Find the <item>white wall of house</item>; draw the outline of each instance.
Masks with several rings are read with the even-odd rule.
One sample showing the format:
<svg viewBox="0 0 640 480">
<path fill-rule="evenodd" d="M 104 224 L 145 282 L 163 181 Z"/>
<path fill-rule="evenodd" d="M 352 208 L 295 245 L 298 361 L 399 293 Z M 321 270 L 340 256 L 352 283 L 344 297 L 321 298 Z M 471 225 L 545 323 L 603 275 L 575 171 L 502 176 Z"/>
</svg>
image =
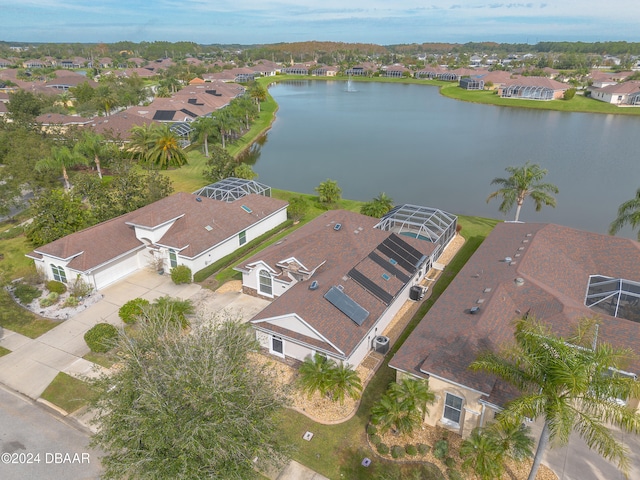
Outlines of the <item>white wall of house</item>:
<svg viewBox="0 0 640 480">
<path fill-rule="evenodd" d="M 613 104 L 619 104 L 623 103 L 627 96 L 624 95 L 593 90 L 591 94 L 592 98 L 606 103 Z"/>
</svg>

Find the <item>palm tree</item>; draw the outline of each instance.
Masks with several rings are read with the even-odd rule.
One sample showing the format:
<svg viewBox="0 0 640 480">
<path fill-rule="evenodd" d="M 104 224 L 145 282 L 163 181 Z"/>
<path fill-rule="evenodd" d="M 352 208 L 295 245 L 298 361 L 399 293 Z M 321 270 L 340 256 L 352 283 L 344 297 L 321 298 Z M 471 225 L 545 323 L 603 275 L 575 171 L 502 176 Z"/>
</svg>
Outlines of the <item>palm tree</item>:
<svg viewBox="0 0 640 480">
<path fill-rule="evenodd" d="M 480 428 L 475 428 L 469 437 L 463 441 L 460 447 L 459 454 L 463 460 L 462 467 L 466 470 L 472 469 L 481 480 L 489 480 L 501 478 L 503 470 L 503 462 L 501 448 L 492 436 L 485 434 Z"/>
<path fill-rule="evenodd" d="M 50 157 L 41 160 L 36 163 L 35 167 L 37 171 L 52 170 L 62 170 L 63 179 L 64 179 L 65 190 L 69 191 L 71 187 L 68 176 L 67 169 L 76 165 L 82 164 L 86 165 L 88 163 L 86 158 L 75 149 L 70 149 L 65 146 L 52 148 Z"/>
<path fill-rule="evenodd" d="M 105 85 L 99 87 L 96 89 L 95 100 L 97 104 L 101 107 L 105 114 L 108 117 L 113 107 L 117 104 L 117 100 L 114 94 L 111 90 L 109 86 Z"/>
<path fill-rule="evenodd" d="M 345 397 L 348 396 L 353 399 L 357 399 L 362 391 L 362 383 L 356 371 L 351 368 L 348 364 L 341 364 L 334 367 L 330 373 L 329 378 L 329 394 L 334 401 L 339 401 L 341 405 L 344 404 Z"/>
<path fill-rule="evenodd" d="M 382 192 L 371 201 L 364 204 L 361 208 L 361 214 L 369 216 L 376 218 L 380 218 L 390 211 L 393 207 L 393 200 L 386 193 Z"/>
<path fill-rule="evenodd" d="M 192 124 L 195 130 L 196 138 L 202 141 L 204 145 L 205 151 L 205 157 L 209 158 L 209 152 L 208 141 L 209 137 L 217 135 L 219 131 L 218 126 L 216 121 L 213 117 L 209 116 L 200 117 Z"/>
<path fill-rule="evenodd" d="M 80 141 L 77 145 L 79 152 L 88 157 L 92 157 L 96 167 L 99 178 L 102 179 L 101 162 L 100 157 L 106 154 L 108 150 L 104 137 L 89 130 L 85 130 L 82 134 Z"/>
<path fill-rule="evenodd" d="M 507 404 L 497 419 L 502 424 L 519 424 L 524 417 L 544 419 L 544 424 L 529 478 L 534 480 L 542 458 L 542 454 L 551 439 L 560 444 L 566 444 L 572 431 L 576 430 L 590 448 L 594 449 L 607 459 L 616 461 L 623 472 L 629 472 L 629 462 L 626 448 L 618 441 L 608 427 L 614 425 L 628 432 L 640 432 L 640 413 L 616 401 L 617 398 L 640 398 L 640 383 L 629 377 L 616 373 L 621 371 L 633 353 L 627 349 L 617 349 L 607 344 L 597 342 L 595 321 L 586 318 L 579 322 L 575 333 L 566 339 L 555 335 L 546 327 L 532 318 L 517 319 L 515 326 L 515 345 L 499 353 L 489 352 L 482 354 L 469 366 L 473 370 L 479 370 L 496 375 L 517 388 L 523 394 Z"/>
<path fill-rule="evenodd" d="M 422 414 L 413 403 L 407 400 L 399 401 L 387 391 L 371 408 L 371 417 L 373 425 L 377 425 L 381 433 L 385 433 L 391 428 L 396 433 L 410 433 L 421 424 L 422 418 Z"/>
<path fill-rule="evenodd" d="M 499 211 L 505 214 L 516 204 L 515 222 L 518 222 L 521 209 L 525 199 L 529 196 L 534 200 L 536 207 L 536 211 L 540 211 L 543 205 L 556 207 L 556 199 L 550 194 L 556 194 L 560 191 L 556 186 L 550 183 L 541 183 L 541 181 L 547 173 L 547 169 L 543 169 L 538 165 L 527 162 L 522 166 L 516 167 L 510 166 L 505 169 L 511 175 L 505 178 L 497 177 L 492 180 L 491 185 L 500 185 L 500 189 L 490 194 L 487 198 L 487 203 L 492 199 L 496 197 L 502 197 L 502 202 L 499 207 Z"/>
<path fill-rule="evenodd" d="M 330 376 L 333 368 L 334 362 L 321 355 L 316 354 L 311 358 L 306 358 L 299 368 L 299 377 L 298 382 L 302 390 L 310 397 L 317 391 L 323 396 L 327 395 L 329 391 Z"/>
<path fill-rule="evenodd" d="M 214 118 L 219 132 L 221 137 L 223 150 L 226 146 L 226 140 L 227 136 L 229 136 L 231 132 L 237 130 L 239 127 L 240 123 L 233 113 L 230 108 L 224 108 L 217 112 Z"/>
<path fill-rule="evenodd" d="M 389 392 L 398 402 L 408 402 L 421 412 L 423 420 L 429 413 L 427 405 L 432 405 L 435 401 L 435 395 L 429 388 L 428 380 L 420 379 L 413 379 L 405 376 L 400 383 L 393 382 L 389 388 Z"/>
<path fill-rule="evenodd" d="M 640 226 L 640 188 L 636 192 L 635 197 L 621 204 L 618 209 L 617 217 L 611 224 L 609 228 L 609 234 L 614 235 L 620 231 L 624 226 L 628 224 L 634 229 Z M 640 240 L 640 229 L 638 232 L 638 240 Z"/>
<path fill-rule="evenodd" d="M 256 103 L 258 108 L 258 113 L 261 111 L 260 106 L 261 102 L 266 101 L 268 94 L 267 89 L 263 86 L 255 82 L 249 89 L 249 94 Z"/>
<path fill-rule="evenodd" d="M 166 169 L 171 166 L 181 166 L 187 163 L 187 159 L 185 153 L 180 145 L 178 136 L 171 130 L 169 125 L 162 124 L 153 128 L 151 137 L 153 144 L 150 150 L 148 159 L 150 163 L 161 169 Z"/>
<path fill-rule="evenodd" d="M 144 163 L 148 162 L 149 153 L 152 148 L 154 143 L 153 136 L 154 129 L 152 124 L 143 124 L 132 127 L 129 142 L 128 150 L 131 154 L 133 159 L 135 158 Z"/>
</svg>

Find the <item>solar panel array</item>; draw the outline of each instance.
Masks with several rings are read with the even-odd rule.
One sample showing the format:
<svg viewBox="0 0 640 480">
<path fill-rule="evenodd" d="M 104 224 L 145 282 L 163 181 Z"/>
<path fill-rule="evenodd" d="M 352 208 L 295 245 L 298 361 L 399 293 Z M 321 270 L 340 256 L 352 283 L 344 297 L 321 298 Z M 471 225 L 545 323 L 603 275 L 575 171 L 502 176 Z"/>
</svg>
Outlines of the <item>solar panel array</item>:
<svg viewBox="0 0 640 480">
<path fill-rule="evenodd" d="M 387 305 L 389 305 L 393 299 L 394 296 L 378 285 L 372 280 L 362 273 L 355 268 L 353 268 L 349 271 L 348 275 L 365 289 L 378 298 Z"/>
<path fill-rule="evenodd" d="M 391 262 L 386 260 L 378 255 L 374 252 L 371 252 L 367 257 L 383 268 L 391 274 L 395 276 L 404 283 L 407 283 L 410 279 L 410 277 L 394 266 Z"/>
<path fill-rule="evenodd" d="M 155 114 L 154 115 L 153 120 L 164 121 L 168 121 L 173 120 L 175 114 L 175 110 L 157 110 Z"/>
<path fill-rule="evenodd" d="M 361 306 L 341 290 L 335 286 L 332 286 L 330 290 L 324 295 L 324 298 L 346 315 L 360 327 L 369 315 L 369 312 Z"/>
</svg>

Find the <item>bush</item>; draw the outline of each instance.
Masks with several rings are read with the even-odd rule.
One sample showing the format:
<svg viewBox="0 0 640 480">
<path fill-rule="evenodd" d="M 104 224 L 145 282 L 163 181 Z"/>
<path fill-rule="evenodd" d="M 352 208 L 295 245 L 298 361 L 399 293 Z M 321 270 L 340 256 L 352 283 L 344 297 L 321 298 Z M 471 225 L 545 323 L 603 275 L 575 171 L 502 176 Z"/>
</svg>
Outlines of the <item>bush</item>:
<svg viewBox="0 0 640 480">
<path fill-rule="evenodd" d="M 131 324 L 135 323 L 137 319 L 150 304 L 148 300 L 140 298 L 136 298 L 129 301 L 124 304 L 119 310 L 119 316 L 125 324 Z"/>
<path fill-rule="evenodd" d="M 448 443 L 447 441 L 443 439 L 444 440 L 438 440 L 435 444 L 433 450 L 433 454 L 436 458 L 441 460 L 441 459 L 445 458 L 448 454 Z"/>
<path fill-rule="evenodd" d="M 299 222 L 305 215 L 308 209 L 308 203 L 303 197 L 299 196 L 289 199 L 289 205 L 287 211 L 289 218 L 295 222 Z"/>
<path fill-rule="evenodd" d="M 381 439 L 379 435 L 374 434 L 369 436 L 370 443 L 374 445 L 377 445 L 381 443 Z"/>
<path fill-rule="evenodd" d="M 23 234 L 24 232 L 24 227 L 20 226 L 16 226 L 2 232 L 0 232 L 0 240 L 7 240 L 15 238 Z"/>
<path fill-rule="evenodd" d="M 451 457 L 447 457 L 444 462 L 447 467 L 451 468 L 455 466 L 456 464 L 455 460 Z"/>
<path fill-rule="evenodd" d="M 367 434 L 372 435 L 373 435 L 379 432 L 376 426 L 370 423 L 369 425 L 368 423 L 366 430 Z"/>
<path fill-rule="evenodd" d="M 78 274 L 75 281 L 69 285 L 69 291 L 71 295 L 78 298 L 82 298 L 86 297 L 92 293 L 93 287 L 87 282 Z"/>
<path fill-rule="evenodd" d="M 105 353 L 109 351 L 118 336 L 118 331 L 113 325 L 106 323 L 98 323 L 84 334 L 84 339 L 92 352 L 101 353 Z"/>
<path fill-rule="evenodd" d="M 79 302 L 78 298 L 72 295 L 65 300 L 63 307 L 74 307 L 78 306 Z"/>
<path fill-rule="evenodd" d="M 59 299 L 59 294 L 55 292 L 50 292 L 45 298 L 41 299 L 39 303 L 41 307 L 48 307 L 56 303 Z"/>
<path fill-rule="evenodd" d="M 449 479 L 450 480 L 465 480 L 461 473 L 454 469 L 448 469 L 447 471 L 447 475 Z"/>
<path fill-rule="evenodd" d="M 190 268 L 185 265 L 179 265 L 171 269 L 171 277 L 173 282 L 178 285 L 181 284 L 186 284 L 191 283 L 192 279 L 192 273 Z"/>
<path fill-rule="evenodd" d="M 391 449 L 391 454 L 392 458 L 397 459 L 403 458 L 405 454 L 405 449 L 402 447 L 398 445 L 394 445 Z"/>
<path fill-rule="evenodd" d="M 34 286 L 42 284 L 46 281 L 46 277 L 44 271 L 44 269 L 40 268 L 34 267 L 23 277 L 22 281 L 30 285 Z"/>
<path fill-rule="evenodd" d="M 376 447 L 378 453 L 382 455 L 385 455 L 389 453 L 389 448 L 386 444 L 382 443 L 379 443 Z"/>
<path fill-rule="evenodd" d="M 569 88 L 564 92 L 563 99 L 566 100 L 570 100 L 574 97 L 576 93 L 576 89 L 574 88 Z"/>
<path fill-rule="evenodd" d="M 23 304 L 29 304 L 34 300 L 42 295 L 42 291 L 35 287 L 24 283 L 18 283 L 14 289 L 13 293 L 16 298 Z"/>
<path fill-rule="evenodd" d="M 417 447 L 418 453 L 422 454 L 420 455 L 425 455 L 429 452 L 431 448 L 429 445 L 424 444 L 420 443 L 422 444 L 418 444 Z"/>
<path fill-rule="evenodd" d="M 415 445 L 410 444 L 405 447 L 405 451 L 407 455 L 413 456 L 417 455 L 418 451 Z"/>
<path fill-rule="evenodd" d="M 60 294 L 66 293 L 67 289 L 67 288 L 65 284 L 61 282 L 55 280 L 51 280 L 51 281 L 46 282 L 45 286 L 48 291 Z"/>
</svg>

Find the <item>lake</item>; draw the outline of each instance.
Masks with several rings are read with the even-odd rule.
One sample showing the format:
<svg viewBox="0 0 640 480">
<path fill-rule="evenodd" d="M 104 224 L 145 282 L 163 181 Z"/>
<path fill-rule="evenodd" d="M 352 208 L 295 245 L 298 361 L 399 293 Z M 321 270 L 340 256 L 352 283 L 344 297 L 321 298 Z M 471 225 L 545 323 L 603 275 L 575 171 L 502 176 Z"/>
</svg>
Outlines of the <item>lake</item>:
<svg viewBox="0 0 640 480">
<path fill-rule="evenodd" d="M 486 204 L 486 197 L 495 189 L 490 183 L 493 178 L 506 176 L 505 167 L 521 165 L 526 161 L 537 163 L 550 171 L 544 180 L 559 186 L 556 208 L 546 207 L 536 213 L 530 198 L 526 200 L 521 216 L 522 221 L 556 223 L 605 234 L 621 203 L 632 198 L 640 184 L 636 135 L 640 134 L 640 117 L 558 112 L 499 107 L 462 102 L 442 97 L 434 86 L 354 82 L 350 92 L 345 81 L 299 81 L 276 83 L 269 90 L 280 106 L 273 127 L 255 147 L 252 162 L 260 181 L 276 188 L 311 193 L 318 184 L 328 178 L 337 180 L 346 199 L 369 200 L 384 191 L 397 203 L 409 203 L 438 208 L 457 214 L 513 219 L 515 209 L 505 217 L 498 211 L 499 199 Z M 620 234 L 636 238 L 629 229 Z"/>
</svg>

